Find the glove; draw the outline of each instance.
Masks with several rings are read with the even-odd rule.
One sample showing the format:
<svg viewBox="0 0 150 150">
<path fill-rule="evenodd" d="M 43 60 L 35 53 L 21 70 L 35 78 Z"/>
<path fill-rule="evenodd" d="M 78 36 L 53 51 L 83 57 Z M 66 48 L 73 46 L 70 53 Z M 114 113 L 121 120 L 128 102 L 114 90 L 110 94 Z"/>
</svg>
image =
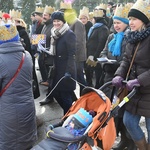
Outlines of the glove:
<svg viewBox="0 0 150 150">
<path fill-rule="evenodd" d="M 129 80 L 126 84 L 126 88 L 129 90 L 127 91 L 131 91 L 134 87 L 139 87 L 140 85 L 139 81 L 137 80 L 139 79 L 133 79 L 135 80 Z"/>
<path fill-rule="evenodd" d="M 92 56 L 90 55 L 87 60 L 86 63 L 88 65 L 92 67 L 95 67 L 97 64 L 96 60 L 95 62 L 94 60 L 94 56 Z"/>
<path fill-rule="evenodd" d="M 123 87 L 123 83 L 121 82 L 124 80 L 121 76 L 117 76 L 113 78 L 112 83 L 113 85 L 119 88 L 119 87 Z"/>
<path fill-rule="evenodd" d="M 68 73 L 64 73 L 66 74 L 64 75 L 66 79 L 69 79 L 71 76 L 71 74 L 67 72 Z"/>
</svg>

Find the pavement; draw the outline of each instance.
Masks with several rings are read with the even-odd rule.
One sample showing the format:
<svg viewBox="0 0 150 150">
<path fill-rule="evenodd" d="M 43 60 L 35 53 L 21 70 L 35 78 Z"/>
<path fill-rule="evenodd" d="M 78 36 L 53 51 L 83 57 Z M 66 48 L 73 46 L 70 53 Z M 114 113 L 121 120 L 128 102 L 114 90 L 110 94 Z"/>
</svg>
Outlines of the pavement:
<svg viewBox="0 0 150 150">
<path fill-rule="evenodd" d="M 45 130 L 44 130 L 46 126 L 48 126 L 50 124 L 54 124 L 59 122 L 63 116 L 63 111 L 56 101 L 53 102 L 47 105 L 42 106 L 38 103 L 46 98 L 47 88 L 46 86 L 40 85 L 39 84 L 40 92 L 40 97 L 36 99 L 35 98 L 36 115 L 40 120 L 42 124 L 38 127 L 38 139 L 35 145 L 41 141 L 42 139 L 46 138 Z M 147 138 L 147 136 L 145 126 L 145 121 L 143 117 L 140 122 L 140 124 L 146 135 Z M 41 79 L 40 71 L 38 70 L 36 70 L 37 76 L 38 77 L 38 81 L 42 80 Z M 75 91 L 76 94 L 79 99 L 79 87 L 77 83 L 77 89 Z M 119 143 L 120 139 L 120 137 L 117 137 L 115 142 L 114 145 L 115 146 Z M 38 66 L 35 67 L 38 68 Z"/>
</svg>

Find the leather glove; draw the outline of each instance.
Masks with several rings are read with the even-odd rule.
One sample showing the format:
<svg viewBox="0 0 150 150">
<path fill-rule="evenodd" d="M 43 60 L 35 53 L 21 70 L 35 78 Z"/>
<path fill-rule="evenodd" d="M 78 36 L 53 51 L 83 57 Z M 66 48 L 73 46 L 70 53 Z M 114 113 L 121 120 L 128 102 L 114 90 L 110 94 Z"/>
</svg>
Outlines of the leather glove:
<svg viewBox="0 0 150 150">
<path fill-rule="evenodd" d="M 64 73 L 66 74 L 64 75 L 66 79 L 67 79 L 71 78 L 71 74 L 67 72 L 68 73 Z"/>
<path fill-rule="evenodd" d="M 117 87 L 120 88 L 118 87 L 123 87 L 123 83 L 121 82 L 124 80 L 121 76 L 117 76 L 112 79 L 112 84 Z"/>
<path fill-rule="evenodd" d="M 139 81 L 137 80 L 139 79 L 132 79 L 134 80 L 129 80 L 126 84 L 126 89 L 127 87 L 128 91 L 130 91 L 135 87 L 139 87 L 140 85 Z"/>
</svg>

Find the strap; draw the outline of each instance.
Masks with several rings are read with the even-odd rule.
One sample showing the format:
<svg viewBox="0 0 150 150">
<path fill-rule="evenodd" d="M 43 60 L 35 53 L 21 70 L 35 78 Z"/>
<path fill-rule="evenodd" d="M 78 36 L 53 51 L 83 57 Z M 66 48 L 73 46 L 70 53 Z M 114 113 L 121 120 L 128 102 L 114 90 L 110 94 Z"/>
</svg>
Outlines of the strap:
<svg viewBox="0 0 150 150">
<path fill-rule="evenodd" d="M 140 45 L 140 42 L 139 42 L 136 48 L 131 61 L 128 71 L 126 76 L 126 80 L 128 80 L 128 77 L 130 73 L 132 65 L 133 65 L 133 62 L 135 58 L 137 51 Z"/>
<path fill-rule="evenodd" d="M 22 59 L 19 66 L 18 67 L 18 68 L 16 72 L 12 78 L 6 85 L 2 90 L 0 93 L 0 96 L 2 96 L 2 95 L 12 83 L 14 81 L 21 69 L 24 61 L 25 56 L 24 52 L 22 58 Z"/>
</svg>

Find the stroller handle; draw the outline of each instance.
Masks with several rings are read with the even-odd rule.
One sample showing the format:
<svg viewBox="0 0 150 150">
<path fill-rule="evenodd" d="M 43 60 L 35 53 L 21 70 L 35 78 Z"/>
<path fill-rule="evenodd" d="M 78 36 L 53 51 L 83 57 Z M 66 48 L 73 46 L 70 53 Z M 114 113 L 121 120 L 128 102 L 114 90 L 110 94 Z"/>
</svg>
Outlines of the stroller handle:
<svg viewBox="0 0 150 150">
<path fill-rule="evenodd" d="M 113 87 L 112 82 L 113 81 L 110 81 L 105 83 L 98 89 L 102 91 L 106 88 L 107 87 L 108 87 L 112 85 Z"/>
</svg>

